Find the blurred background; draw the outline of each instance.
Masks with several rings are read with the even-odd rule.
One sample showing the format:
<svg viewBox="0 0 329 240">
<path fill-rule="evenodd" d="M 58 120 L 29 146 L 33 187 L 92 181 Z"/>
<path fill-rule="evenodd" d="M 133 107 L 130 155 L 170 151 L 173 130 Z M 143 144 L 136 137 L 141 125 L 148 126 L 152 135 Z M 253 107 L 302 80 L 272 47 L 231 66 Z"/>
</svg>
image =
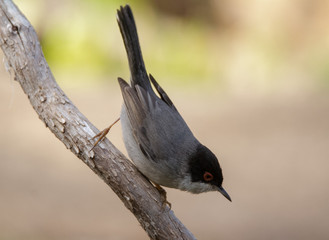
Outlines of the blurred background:
<svg viewBox="0 0 329 240">
<path fill-rule="evenodd" d="M 116 20 L 116 9 L 128 2 L 134 11 L 146 66 L 170 96 L 196 136 L 217 155 L 224 172 L 224 186 L 233 199 L 232 204 L 218 193 L 195 195 L 167 188 L 168 198 L 177 217 L 200 239 L 329 239 L 329 233 L 329 2 L 324 0 L 252 0 L 248 1 L 236 0 L 142 0 L 138 1 L 106 0 L 16 0 L 15 2 L 31 22 L 38 34 L 47 60 L 58 83 L 81 111 L 100 129 L 105 128 L 119 116 L 122 99 L 116 77 L 130 79 L 126 55 Z M 113 192 L 57 139 L 50 132 L 38 118 L 19 85 L 1 63 L 0 72 L 0 239 L 97 239 L 147 239 L 147 235 Z M 119 123 L 107 136 L 118 148 L 125 152 Z"/>
</svg>

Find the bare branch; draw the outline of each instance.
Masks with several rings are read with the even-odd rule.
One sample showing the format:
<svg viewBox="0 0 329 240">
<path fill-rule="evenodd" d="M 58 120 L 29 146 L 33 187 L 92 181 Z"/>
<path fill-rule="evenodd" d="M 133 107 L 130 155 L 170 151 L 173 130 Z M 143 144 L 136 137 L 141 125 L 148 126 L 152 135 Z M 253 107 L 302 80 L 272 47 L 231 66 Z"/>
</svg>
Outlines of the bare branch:
<svg viewBox="0 0 329 240">
<path fill-rule="evenodd" d="M 79 111 L 72 103 L 56 83 L 54 78 L 43 55 L 37 36 L 33 28 L 24 16 L 10 0 L 0 0 L 0 44 L 6 58 L 7 64 L 14 72 L 15 78 L 21 86 L 39 117 L 57 138 L 92 170 L 106 182 L 119 197 L 125 205 L 136 217 L 151 239 L 196 239 L 175 216 L 172 210 L 167 207 L 163 207 L 160 194 L 138 171 L 132 163 L 106 139 L 89 153 L 93 143 L 89 140 L 99 131 Z"/>
</svg>

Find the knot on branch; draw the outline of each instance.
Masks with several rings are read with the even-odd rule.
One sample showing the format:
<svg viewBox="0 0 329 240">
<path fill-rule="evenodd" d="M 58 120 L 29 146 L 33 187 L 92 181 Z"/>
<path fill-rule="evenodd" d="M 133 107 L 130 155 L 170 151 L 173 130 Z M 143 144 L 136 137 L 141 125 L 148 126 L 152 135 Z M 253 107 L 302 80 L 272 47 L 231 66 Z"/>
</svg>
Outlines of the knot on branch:
<svg viewBox="0 0 329 240">
<path fill-rule="evenodd" d="M 20 29 L 20 25 L 18 24 L 9 23 L 7 26 L 8 32 L 14 35 L 18 34 L 18 33 Z"/>
</svg>

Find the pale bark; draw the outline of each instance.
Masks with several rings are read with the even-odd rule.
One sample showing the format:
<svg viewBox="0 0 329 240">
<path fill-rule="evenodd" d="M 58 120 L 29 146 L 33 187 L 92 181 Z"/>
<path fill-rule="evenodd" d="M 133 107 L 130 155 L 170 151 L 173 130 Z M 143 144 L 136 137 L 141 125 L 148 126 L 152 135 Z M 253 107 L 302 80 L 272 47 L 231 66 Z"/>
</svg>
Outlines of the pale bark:
<svg viewBox="0 0 329 240">
<path fill-rule="evenodd" d="M 5 56 L 5 63 L 21 86 L 39 117 L 57 138 L 92 170 L 108 184 L 119 197 L 127 208 L 134 214 L 151 239 L 195 239 L 185 226 L 176 218 L 172 210 L 163 205 L 159 192 L 143 177 L 129 160 L 106 139 L 96 147 L 93 151 L 89 151 L 94 143 L 92 137 L 99 132 L 78 110 L 56 83 L 44 57 L 35 31 L 28 21 L 24 16 L 10 0 L 0 0 L 0 44 Z"/>
</svg>

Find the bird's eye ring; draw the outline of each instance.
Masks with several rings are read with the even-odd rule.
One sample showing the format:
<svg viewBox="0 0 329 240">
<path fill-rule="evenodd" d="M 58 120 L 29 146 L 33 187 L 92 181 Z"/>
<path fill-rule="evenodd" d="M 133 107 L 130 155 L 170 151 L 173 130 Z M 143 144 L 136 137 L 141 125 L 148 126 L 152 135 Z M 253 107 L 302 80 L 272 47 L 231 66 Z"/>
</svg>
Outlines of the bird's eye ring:
<svg viewBox="0 0 329 240">
<path fill-rule="evenodd" d="M 212 179 L 213 181 L 213 175 L 210 173 L 206 171 L 203 176 L 204 180 L 207 182 L 211 181 Z"/>
</svg>

